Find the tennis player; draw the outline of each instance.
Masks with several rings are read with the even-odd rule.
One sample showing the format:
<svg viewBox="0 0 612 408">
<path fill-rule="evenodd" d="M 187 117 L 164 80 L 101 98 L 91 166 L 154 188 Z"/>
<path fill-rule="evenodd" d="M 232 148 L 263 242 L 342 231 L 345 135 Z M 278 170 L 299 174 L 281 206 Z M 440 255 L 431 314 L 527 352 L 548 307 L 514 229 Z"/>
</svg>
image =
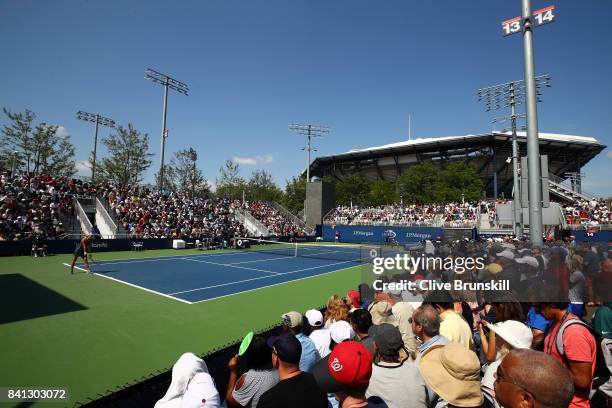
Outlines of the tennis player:
<svg viewBox="0 0 612 408">
<path fill-rule="evenodd" d="M 74 265 L 79 256 L 83 259 L 87 273 L 91 273 L 87 257 L 89 247 L 93 239 L 93 235 L 87 235 L 81 239 L 79 243 L 75 249 L 73 253 L 73 259 L 71 263 L 70 269 L 70 273 L 73 274 Z"/>
</svg>

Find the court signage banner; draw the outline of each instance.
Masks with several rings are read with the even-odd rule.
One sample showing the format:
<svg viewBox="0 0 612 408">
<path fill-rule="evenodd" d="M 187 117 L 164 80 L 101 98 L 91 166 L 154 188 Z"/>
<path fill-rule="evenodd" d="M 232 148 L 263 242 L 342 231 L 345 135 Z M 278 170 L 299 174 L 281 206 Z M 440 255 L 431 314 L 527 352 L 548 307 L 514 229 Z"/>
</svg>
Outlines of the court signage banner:
<svg viewBox="0 0 612 408">
<path fill-rule="evenodd" d="M 334 241 L 338 232 L 340 242 L 355 243 L 377 243 L 396 242 L 402 244 L 413 244 L 423 240 L 433 240 L 443 235 L 443 229 L 432 227 L 411 227 L 389 226 L 364 226 L 336 225 L 335 228 L 330 225 L 323 225 L 322 230 L 324 241 Z"/>
<path fill-rule="evenodd" d="M 142 249 L 163 249 L 172 248 L 172 239 L 108 239 L 94 240 L 91 245 L 91 249 L 92 253 L 100 252 L 119 251 L 131 250 L 135 243 L 142 243 Z M 0 256 L 31 255 L 32 241 L 28 241 L 8 241 L 0 242 Z M 50 240 L 46 242 L 48 254 L 59 254 L 72 253 L 79 242 L 78 240 Z M 186 240 L 191 242 L 194 240 Z"/>
</svg>

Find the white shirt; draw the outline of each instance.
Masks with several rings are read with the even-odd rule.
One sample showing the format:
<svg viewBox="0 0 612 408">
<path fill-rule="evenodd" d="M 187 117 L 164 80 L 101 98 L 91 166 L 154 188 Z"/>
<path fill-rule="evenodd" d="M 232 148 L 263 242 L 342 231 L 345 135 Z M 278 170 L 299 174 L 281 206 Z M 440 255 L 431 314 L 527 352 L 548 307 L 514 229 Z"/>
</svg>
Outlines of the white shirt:
<svg viewBox="0 0 612 408">
<path fill-rule="evenodd" d="M 330 330 L 325 328 L 321 328 L 316 330 L 311 333 L 309 337 L 313 341 L 318 352 L 321 358 L 322 359 L 331 353 L 330 346 L 330 340 L 331 342 Z"/>
</svg>

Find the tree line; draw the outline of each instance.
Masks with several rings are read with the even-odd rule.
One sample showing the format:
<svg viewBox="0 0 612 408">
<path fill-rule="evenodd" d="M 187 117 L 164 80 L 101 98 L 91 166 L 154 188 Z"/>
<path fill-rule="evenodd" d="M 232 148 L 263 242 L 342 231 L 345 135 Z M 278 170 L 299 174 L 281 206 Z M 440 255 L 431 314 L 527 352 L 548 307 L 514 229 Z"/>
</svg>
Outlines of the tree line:
<svg viewBox="0 0 612 408">
<path fill-rule="evenodd" d="M 479 199 L 482 193 L 482 181 L 474 168 L 466 161 L 436 162 L 428 161 L 411 166 L 393 182 L 384 180 L 372 181 L 360 173 L 346 175 L 340 180 L 326 176 L 323 180 L 335 184 L 337 204 L 376 206 L 400 202 L 420 204 Z M 55 176 L 73 176 L 76 172 L 74 159 L 75 149 L 68 135 L 57 131 L 61 127 L 43 122 L 35 123 L 36 115 L 30 111 L 15 113 L 2 109 L 9 122 L 3 126 L 0 136 L 0 171 L 10 170 L 14 167 L 21 171 L 51 174 Z M 132 124 L 115 127 L 109 134 L 101 138 L 101 144 L 106 147 L 107 154 L 96 162 L 96 182 L 112 182 L 118 184 L 141 183 L 152 162 L 153 154 L 149 152 L 149 135 L 138 131 Z M 304 175 L 296 176 L 286 181 L 284 189 L 280 188 L 266 170 L 254 170 L 248 179 L 242 177 L 239 164 L 228 159 L 220 169 L 216 182 L 216 195 L 236 199 L 277 201 L 296 214 L 304 208 L 306 181 Z M 211 193 L 211 186 L 201 169 L 197 167 L 198 153 L 193 147 L 176 151 L 164 168 L 163 190 L 188 192 L 194 197 L 202 197 Z M 157 172 L 154 179 L 159 186 L 160 176 Z"/>
</svg>

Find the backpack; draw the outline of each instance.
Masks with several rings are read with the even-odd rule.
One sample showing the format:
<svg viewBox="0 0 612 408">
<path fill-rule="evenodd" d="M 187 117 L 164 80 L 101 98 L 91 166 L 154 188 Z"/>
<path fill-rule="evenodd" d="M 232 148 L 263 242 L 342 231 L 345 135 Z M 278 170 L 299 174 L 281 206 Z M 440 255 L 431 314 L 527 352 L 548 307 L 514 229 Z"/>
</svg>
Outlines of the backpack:
<svg viewBox="0 0 612 408">
<path fill-rule="evenodd" d="M 594 337 L 596 345 L 596 364 L 593 376 L 593 389 L 598 388 L 600 384 L 604 383 L 610 378 L 611 374 L 605 360 L 603 349 L 605 345 L 600 334 L 596 332 L 592 326 L 585 322 L 579 319 L 567 319 L 559 329 L 556 336 L 556 347 L 558 352 L 567 363 L 567 358 L 564 352 L 563 335 L 566 328 L 574 324 L 578 324 L 586 328 L 591 334 Z"/>
</svg>

